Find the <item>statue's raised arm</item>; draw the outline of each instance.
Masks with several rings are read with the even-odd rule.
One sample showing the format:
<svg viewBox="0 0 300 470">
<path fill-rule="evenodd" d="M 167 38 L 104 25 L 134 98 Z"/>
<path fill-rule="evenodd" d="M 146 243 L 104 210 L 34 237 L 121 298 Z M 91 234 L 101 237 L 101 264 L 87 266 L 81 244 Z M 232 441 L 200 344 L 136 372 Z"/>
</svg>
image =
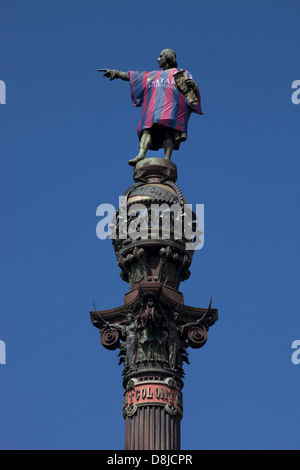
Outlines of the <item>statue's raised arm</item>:
<svg viewBox="0 0 300 470">
<path fill-rule="evenodd" d="M 132 102 L 135 107 L 143 107 L 142 116 L 138 127 L 139 147 L 139 154 L 133 159 L 128 163 L 133 166 L 141 160 L 145 159 L 148 150 L 156 151 L 163 147 L 165 159 L 170 160 L 173 150 L 178 150 L 180 146 L 187 138 L 188 121 L 192 113 L 202 114 L 200 92 L 191 74 L 186 70 L 178 68 L 175 51 L 169 49 L 164 49 L 157 59 L 158 65 L 161 70 L 155 70 L 143 72 L 137 71 L 124 72 L 113 69 L 98 69 L 107 78 L 111 80 L 119 79 L 130 82 Z"/>
<path fill-rule="evenodd" d="M 110 79 L 111 81 L 115 79 L 121 79 L 124 81 L 129 81 L 128 73 L 127 72 L 123 72 L 113 69 L 98 69 L 99 72 L 104 72 L 103 77 L 111 78 Z"/>
</svg>

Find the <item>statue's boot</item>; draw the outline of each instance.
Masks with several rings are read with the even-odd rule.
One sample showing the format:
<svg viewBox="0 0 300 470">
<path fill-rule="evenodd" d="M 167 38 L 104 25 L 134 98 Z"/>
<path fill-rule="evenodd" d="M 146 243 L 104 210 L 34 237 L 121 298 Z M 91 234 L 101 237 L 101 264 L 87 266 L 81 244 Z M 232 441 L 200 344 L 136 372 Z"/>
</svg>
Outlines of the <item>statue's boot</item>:
<svg viewBox="0 0 300 470">
<path fill-rule="evenodd" d="M 151 134 L 149 130 L 144 130 L 141 137 L 140 142 L 140 150 L 138 156 L 134 159 L 128 161 L 129 165 L 134 166 L 140 161 L 146 158 L 146 154 L 148 150 L 149 150 L 151 146 L 152 140 Z"/>
<path fill-rule="evenodd" d="M 146 155 L 144 153 L 140 153 L 137 157 L 131 160 L 128 161 L 129 165 L 134 166 L 140 161 L 146 158 Z"/>
</svg>

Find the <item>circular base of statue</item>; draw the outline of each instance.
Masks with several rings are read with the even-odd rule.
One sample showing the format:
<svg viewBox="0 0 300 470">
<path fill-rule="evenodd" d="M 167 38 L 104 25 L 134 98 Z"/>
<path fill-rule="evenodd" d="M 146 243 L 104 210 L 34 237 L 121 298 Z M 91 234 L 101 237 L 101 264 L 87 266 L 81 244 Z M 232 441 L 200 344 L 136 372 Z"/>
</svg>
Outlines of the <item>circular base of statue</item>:
<svg viewBox="0 0 300 470">
<path fill-rule="evenodd" d="M 177 181 L 177 168 L 175 164 L 170 161 L 163 158 L 145 158 L 137 163 L 135 167 L 133 177 L 135 182 L 157 182 L 170 181 L 174 183 Z"/>
</svg>

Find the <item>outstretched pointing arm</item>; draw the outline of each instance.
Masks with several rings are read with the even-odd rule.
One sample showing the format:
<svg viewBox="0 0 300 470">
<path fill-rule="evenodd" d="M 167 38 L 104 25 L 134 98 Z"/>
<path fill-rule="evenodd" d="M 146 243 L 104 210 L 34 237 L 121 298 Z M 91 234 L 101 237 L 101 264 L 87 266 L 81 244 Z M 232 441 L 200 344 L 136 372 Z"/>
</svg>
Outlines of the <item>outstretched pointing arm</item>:
<svg viewBox="0 0 300 470">
<path fill-rule="evenodd" d="M 114 69 L 98 69 L 99 72 L 104 72 L 103 76 L 109 78 L 110 78 L 111 81 L 115 79 L 121 79 L 124 81 L 129 81 L 128 74 L 129 73 L 125 72 L 118 71 Z"/>
</svg>

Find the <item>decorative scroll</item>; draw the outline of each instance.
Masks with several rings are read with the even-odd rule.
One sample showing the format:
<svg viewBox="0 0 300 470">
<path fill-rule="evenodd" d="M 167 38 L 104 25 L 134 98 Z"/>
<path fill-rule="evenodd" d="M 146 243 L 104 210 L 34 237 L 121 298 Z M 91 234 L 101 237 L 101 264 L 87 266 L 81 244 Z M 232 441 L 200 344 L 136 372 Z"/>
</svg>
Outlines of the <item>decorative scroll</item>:
<svg viewBox="0 0 300 470">
<path fill-rule="evenodd" d="M 195 349 L 198 349 L 204 346 L 207 341 L 207 331 L 205 327 L 203 326 L 192 326 L 188 332 L 188 336 L 189 346 Z"/>
<path fill-rule="evenodd" d="M 156 328 L 159 328 L 161 324 L 161 316 L 156 307 L 153 301 L 149 300 L 151 301 L 148 301 L 146 307 L 143 311 L 140 318 L 141 318 L 141 324 L 144 329 L 147 324 L 149 320 L 150 320 Z"/>
<path fill-rule="evenodd" d="M 110 327 L 106 327 L 101 331 L 100 340 L 101 338 L 101 343 L 106 349 L 111 350 L 116 350 L 120 345 L 120 336 L 118 330 L 115 328 Z"/>
</svg>

